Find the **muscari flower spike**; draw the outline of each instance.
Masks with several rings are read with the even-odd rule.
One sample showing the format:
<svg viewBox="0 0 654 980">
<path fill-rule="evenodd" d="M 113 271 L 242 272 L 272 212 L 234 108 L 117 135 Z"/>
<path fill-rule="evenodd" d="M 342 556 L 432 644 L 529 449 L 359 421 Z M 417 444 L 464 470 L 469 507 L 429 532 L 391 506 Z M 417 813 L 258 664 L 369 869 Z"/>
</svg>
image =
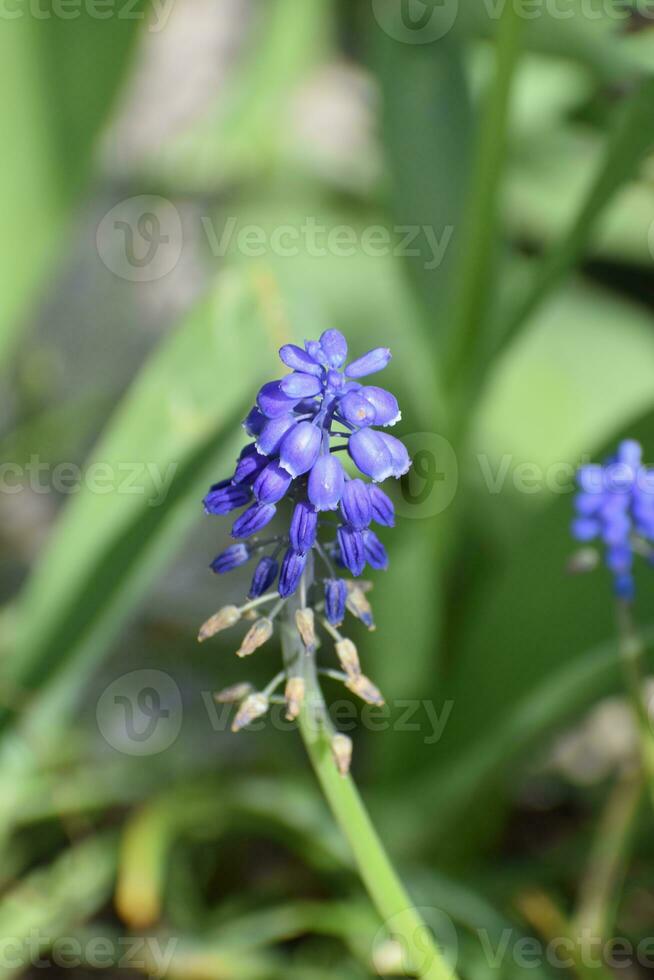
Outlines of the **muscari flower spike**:
<svg viewBox="0 0 654 980">
<path fill-rule="evenodd" d="M 370 525 L 394 526 L 394 504 L 379 485 L 389 477 L 400 478 L 412 465 L 404 443 L 384 430 L 402 418 L 395 395 L 378 386 L 363 384 L 362 379 L 387 367 L 392 353 L 381 346 L 346 364 L 348 349 L 344 335 L 333 328 L 301 347 L 289 343 L 279 350 L 280 359 L 291 372 L 282 378 L 263 385 L 243 425 L 252 440 L 241 452 L 232 477 L 212 486 L 203 501 L 207 514 L 224 515 L 239 510 L 230 532 L 237 542 L 217 556 L 210 567 L 221 575 L 256 559 L 247 601 L 242 607 L 229 606 L 213 615 L 200 630 L 201 641 L 253 614 L 257 606 L 273 603 L 269 613 L 250 628 L 238 652 L 244 657 L 269 639 L 275 618 L 302 586 L 302 603 L 294 620 L 307 650 L 313 654 L 317 644 L 306 642 L 317 620 L 333 640 L 343 672 L 326 671 L 371 704 L 384 703 L 380 693 L 361 671 L 355 646 L 338 631 L 348 612 L 374 630 L 372 609 L 366 596 L 371 584 L 357 580 L 367 565 L 376 570 L 388 568 L 387 551 Z M 287 669 L 262 693 L 247 688 L 234 727 L 240 729 L 275 702 L 275 688 L 285 679 L 287 716 L 293 719 L 299 715 L 304 682 Z M 333 752 L 340 771 L 344 771 L 343 737 L 334 733 Z M 285 520 L 286 528 L 266 536 L 260 534 L 276 517 Z M 345 452 L 362 476 L 351 476 L 338 456 Z"/>
<path fill-rule="evenodd" d="M 633 569 L 635 554 L 641 554 L 654 564 L 654 470 L 642 465 L 642 447 L 635 440 L 624 440 L 619 446 L 616 454 L 602 464 L 588 464 L 579 469 L 577 479 L 579 490 L 575 498 L 575 517 L 572 523 L 572 535 L 579 542 L 587 545 L 598 540 L 604 547 L 604 561 L 612 575 L 615 595 L 621 600 L 632 601 L 635 596 Z M 573 558 L 572 569 L 578 571 L 591 570 L 599 559 L 598 553 L 587 547 Z"/>
</svg>

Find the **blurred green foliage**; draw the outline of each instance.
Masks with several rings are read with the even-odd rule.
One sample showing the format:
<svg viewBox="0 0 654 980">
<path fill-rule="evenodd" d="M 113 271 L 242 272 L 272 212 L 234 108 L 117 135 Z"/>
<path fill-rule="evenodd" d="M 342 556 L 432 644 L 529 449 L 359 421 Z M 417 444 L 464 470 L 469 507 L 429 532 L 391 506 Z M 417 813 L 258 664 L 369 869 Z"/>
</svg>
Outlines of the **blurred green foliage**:
<svg viewBox="0 0 654 980">
<path fill-rule="evenodd" d="M 54 2 L 7 21 L 0 37 L 6 108 L 3 118 L 0 346 L 3 460 L 25 468 L 31 457 L 83 467 L 141 465 L 130 492 L 122 486 L 0 493 L 1 654 L 0 753 L 1 932 L 21 942 L 37 929 L 48 949 L 65 936 L 85 950 L 103 938 L 115 953 L 128 937 L 154 937 L 137 968 L 186 980 L 364 977 L 400 969 L 307 773 L 295 734 L 271 730 L 229 736 L 207 693 L 239 679 L 229 639 L 196 649 L 196 624 L 238 593 L 239 583 L 216 583 L 205 570 L 226 531 L 203 518 L 199 502 L 206 485 L 225 474 L 240 446 L 239 424 L 281 344 L 338 324 L 356 352 L 385 341 L 394 349 L 389 382 L 403 406 L 402 435 L 426 437 L 454 499 L 415 472 L 396 492 L 400 520 L 389 541 L 391 569 L 375 578 L 376 633 L 353 635 L 391 707 L 380 732 L 358 723 L 355 768 L 372 811 L 422 907 L 443 912 L 458 927 L 458 969 L 464 978 L 553 976 L 552 966 L 526 967 L 510 956 L 493 968 L 480 937 L 550 937 L 551 922 L 572 920 L 612 778 L 585 783 L 549 765 L 552 746 L 601 698 L 619 690 L 608 589 L 602 575 L 567 577 L 571 488 L 555 481 L 629 432 L 654 446 L 654 322 L 651 281 L 654 216 L 654 30 L 610 1 L 597 18 L 573 2 L 570 17 L 527 18 L 518 2 L 499 18 L 485 5 L 462 5 L 451 30 L 428 44 L 397 41 L 391 5 L 276 0 L 237 12 L 238 37 L 220 85 L 190 96 L 179 120 L 131 156 L 120 142 L 120 115 L 131 112 L 146 129 L 157 116 L 155 54 L 160 48 L 169 86 L 192 89 L 184 31 L 197 14 L 191 0 L 176 0 L 162 29 L 157 6 L 133 5 L 133 17 L 60 16 Z M 121 279 L 95 233 L 113 205 L 146 194 L 164 195 L 185 217 L 180 265 L 154 281 Z M 165 672 L 181 694 L 183 729 L 163 751 L 138 756 L 108 734 L 96 710 L 109 685 L 139 669 Z M 616 895 L 617 929 L 634 941 L 646 935 L 654 894 L 650 814 L 639 813 Z M 364 247 L 368 230 L 413 228 L 410 254 Z M 350 251 L 310 248 L 304 229 L 308 218 L 325 230 L 347 229 Z M 438 737 L 422 713 L 417 728 L 400 723 L 410 699 L 445 719 Z M 654 586 L 644 573 L 637 614 L 649 629 Z M 254 224 L 264 238 L 263 253 L 247 254 L 238 232 Z M 292 256 L 269 245 L 280 227 L 291 230 Z M 268 677 L 265 655 L 248 664 L 256 681 Z M 0 970 L 8 978 L 30 969 L 28 959 Z M 151 958 L 174 939 L 165 966 Z"/>
</svg>

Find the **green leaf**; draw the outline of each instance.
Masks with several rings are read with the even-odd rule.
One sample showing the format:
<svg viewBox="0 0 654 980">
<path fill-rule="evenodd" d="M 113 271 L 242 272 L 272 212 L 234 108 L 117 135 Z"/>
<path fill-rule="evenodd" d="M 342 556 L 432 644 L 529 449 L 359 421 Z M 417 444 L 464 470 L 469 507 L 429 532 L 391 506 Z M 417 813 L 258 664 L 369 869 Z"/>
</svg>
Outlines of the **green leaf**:
<svg viewBox="0 0 654 980">
<path fill-rule="evenodd" d="M 5 20 L 0 42 L 0 81 L 4 90 L 20 92 L 20 98 L 8 98 L 0 128 L 4 150 L 0 164 L 0 210 L 4 218 L 0 240 L 0 288 L 3 298 L 0 316 L 0 359 L 7 354 L 33 294 L 54 256 L 69 206 L 78 199 L 88 176 L 95 140 L 112 101 L 138 20 L 112 15 L 107 19 L 94 17 L 88 5 L 80 4 L 73 19 L 62 17 L 51 1 L 39 6 L 39 16 L 26 9 L 18 10 L 18 17 Z M 139 15 L 139 4 L 131 8 L 135 19 Z"/>
<path fill-rule="evenodd" d="M 640 50 L 622 29 L 631 13 L 617 0 L 594 12 L 598 16 L 589 16 L 584 0 L 573 0 L 566 8 L 566 16 L 560 17 L 560 10 L 545 3 L 533 10 L 527 5 L 525 9 L 525 44 L 531 51 L 577 62 L 593 72 L 598 78 L 607 83 L 627 82 L 645 71 L 651 72 L 651 60 L 648 49 Z M 500 19 L 498 15 L 504 7 L 501 3 L 459 5 L 452 33 L 464 37 L 476 35 L 492 39 L 497 33 Z M 451 16 L 451 5 L 445 4 L 441 16 Z M 437 17 L 439 4 L 435 4 Z"/>
<path fill-rule="evenodd" d="M 61 194 L 48 137 L 47 113 L 40 80 L 37 47 L 35 41 L 36 26 L 31 17 L 23 16 L 16 21 L 6 23 L 0 37 L 0 76 L 3 91 L 20 91 L 20 98 L 7 98 L 0 130 L 4 147 L 0 163 L 0 209 L 3 215 L 3 229 L 0 235 L 0 288 L 3 298 L 0 320 L 0 360 L 6 352 L 17 329 L 29 292 L 42 274 L 60 214 Z"/>
<path fill-rule="evenodd" d="M 267 173 L 287 152 L 293 97 L 300 83 L 320 61 L 330 39 L 330 9 L 325 0 L 299 5 L 293 0 L 276 0 L 264 8 L 262 21 L 255 32 L 253 45 L 231 83 L 228 95 L 170 144 L 158 151 L 156 158 L 148 161 L 148 168 L 158 179 L 205 190 L 213 189 L 229 180 L 257 177 Z"/>
<path fill-rule="evenodd" d="M 540 468 L 544 493 L 555 491 L 557 467 L 563 479 L 582 455 L 592 452 L 614 434 L 651 409 L 654 399 L 651 379 L 654 368 L 654 336 L 652 315 L 645 309 L 604 289 L 579 280 L 552 297 L 533 318 L 529 329 L 510 349 L 495 369 L 479 407 L 474 428 L 474 447 L 480 453 L 474 466 L 478 484 L 486 474 L 499 475 L 504 462 L 511 464 L 502 490 L 510 495 L 515 467 L 526 462 Z M 616 378 L 629 378 L 629 385 L 614 383 Z"/>
<path fill-rule="evenodd" d="M 508 539 L 496 542 L 489 556 L 493 570 L 475 596 L 461 597 L 464 625 L 453 638 L 452 671 L 431 696 L 451 700 L 452 710 L 440 740 L 433 748 L 430 764 L 421 776 L 395 792 L 396 799 L 422 799 L 435 816 L 428 833 L 449 849 L 453 846 L 447 832 L 457 825 L 456 841 L 465 849 L 464 828 L 473 835 L 491 823 L 491 813 L 518 784 L 519 765 L 550 734 L 598 698 L 621 688 L 610 577 L 604 568 L 588 575 L 570 576 L 565 569 L 575 546 L 568 530 L 573 506 L 571 488 L 546 509 L 537 508 L 517 526 L 513 520 Z M 589 448 L 589 457 L 601 459 L 613 449 L 618 436 L 627 434 L 648 446 L 654 432 L 654 415 L 651 411 L 641 421 Z M 638 586 L 637 621 L 648 623 L 654 586 L 651 569 L 644 561 L 637 569 Z M 410 841 L 421 832 L 417 824 L 409 831 L 403 821 L 412 819 L 410 806 L 404 806 L 402 815 L 388 813 L 389 827 L 400 826 Z M 651 625 L 644 630 L 648 643 L 654 636 Z"/>
<path fill-rule="evenodd" d="M 128 65 L 137 30 L 146 21 L 145 0 L 136 0 L 120 9 L 113 8 L 110 16 L 98 16 L 93 4 L 78 4 L 73 17 L 61 15 L 62 6 L 55 0 L 45 0 L 39 9 L 42 16 L 34 17 L 33 30 L 41 89 L 41 98 L 46 117 L 51 157 L 64 201 L 73 202 L 86 182 L 96 139 L 113 104 L 119 84 Z"/>
<path fill-rule="evenodd" d="M 654 96 L 654 77 L 639 85 L 635 93 L 618 112 L 614 127 L 607 144 L 604 159 L 573 221 L 561 240 L 554 243 L 542 263 L 538 264 L 531 283 L 509 314 L 503 314 L 499 352 L 505 350 L 542 301 L 581 258 L 596 227 L 598 219 L 619 188 L 634 175 L 637 165 L 654 144 L 654 119 L 651 109 Z"/>
<path fill-rule="evenodd" d="M 84 488 L 68 505 L 19 603 L 15 650 L 8 661 L 5 682 L 18 689 L 34 688 L 40 691 L 5 740 L 2 776 L 8 786 L 1 811 L 9 819 L 21 786 L 18 774 L 27 773 L 55 730 L 64 724 L 83 684 L 165 563 L 170 560 L 187 529 L 202 516 L 199 502 L 210 479 L 226 465 L 225 454 L 258 385 L 272 367 L 273 351 L 288 338 L 276 318 L 269 328 L 267 298 L 262 306 L 251 276 L 225 271 L 218 286 L 151 358 L 123 400 L 88 463 Z M 97 464 L 106 484 L 94 489 L 88 478 Z M 134 474 L 134 465 L 141 467 L 127 487 L 126 473 Z M 6 725 L 11 717 L 6 710 L 1 720 Z"/>
<path fill-rule="evenodd" d="M 479 110 L 478 132 L 474 154 L 471 180 L 463 223 L 463 237 L 452 310 L 453 328 L 447 363 L 447 381 L 455 390 L 462 381 L 466 387 L 470 376 L 475 373 L 484 343 L 487 322 L 495 294 L 493 274 L 498 252 L 499 197 L 507 139 L 511 93 L 521 50 L 524 21 L 520 5 L 518 1 L 504 6 L 498 27 L 493 74 Z"/>
<path fill-rule="evenodd" d="M 4 936 L 12 938 L 13 948 L 11 957 L 5 957 L 0 968 L 0 977 L 5 980 L 23 972 L 32 962 L 34 936 L 39 940 L 38 954 L 43 955 L 59 937 L 70 935 L 70 931 L 97 913 L 109 900 L 115 870 L 116 842 L 113 834 L 90 838 L 66 851 L 49 866 L 34 870 L 6 892 L 0 900 L 0 927 Z"/>
<path fill-rule="evenodd" d="M 399 43 L 380 30 L 375 32 L 374 62 L 382 89 L 383 142 L 391 179 L 391 211 L 395 223 L 411 232 L 412 240 L 406 259 L 408 269 L 422 302 L 426 328 L 432 343 L 441 341 L 449 326 L 444 318 L 453 283 L 453 271 L 460 256 L 457 232 L 461 223 L 469 174 L 473 122 L 461 47 L 455 43 L 440 42 L 437 46 Z"/>
</svg>

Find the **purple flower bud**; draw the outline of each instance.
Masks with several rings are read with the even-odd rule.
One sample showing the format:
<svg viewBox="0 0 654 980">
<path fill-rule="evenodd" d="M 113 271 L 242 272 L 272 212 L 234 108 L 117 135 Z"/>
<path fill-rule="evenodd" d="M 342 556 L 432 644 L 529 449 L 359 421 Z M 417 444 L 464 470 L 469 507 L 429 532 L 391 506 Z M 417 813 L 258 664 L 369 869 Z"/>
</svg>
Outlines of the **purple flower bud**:
<svg viewBox="0 0 654 980">
<path fill-rule="evenodd" d="M 602 466 L 595 464 L 589 464 L 581 467 L 578 471 L 577 478 L 579 486 L 584 492 L 598 494 L 602 493 L 604 489 L 604 471 Z"/>
<path fill-rule="evenodd" d="M 316 362 L 327 368 L 329 367 L 329 363 L 325 354 L 319 342 L 314 340 L 305 340 L 304 345 L 307 352 Z"/>
<path fill-rule="evenodd" d="M 341 367 L 347 358 L 348 348 L 346 340 L 343 334 L 339 331 L 335 329 L 330 329 L 322 333 L 319 343 L 332 369 Z"/>
<path fill-rule="evenodd" d="M 324 372 L 323 368 L 311 355 L 301 348 L 292 344 L 287 344 L 282 347 L 279 352 L 280 358 L 285 365 L 293 370 L 307 373 L 315 376 L 321 379 Z"/>
<path fill-rule="evenodd" d="M 366 559 L 373 568 L 379 570 L 386 570 L 388 567 L 388 557 L 385 548 L 375 533 L 370 530 L 364 530 L 363 535 Z"/>
<path fill-rule="evenodd" d="M 232 482 L 236 484 L 252 484 L 266 464 L 266 459 L 258 453 L 255 444 L 251 444 L 243 450 L 238 460 Z"/>
<path fill-rule="evenodd" d="M 374 424 L 381 426 L 393 425 L 401 419 L 401 415 L 398 402 L 394 395 L 382 388 L 374 386 L 366 386 L 360 390 L 360 395 L 374 407 Z"/>
<path fill-rule="evenodd" d="M 341 579 L 327 579 L 325 582 L 325 614 L 328 621 L 331 625 L 337 627 L 341 625 L 345 617 L 347 594 L 347 587 L 345 581 Z"/>
<path fill-rule="evenodd" d="M 291 477 L 288 472 L 281 467 L 278 462 L 272 461 L 264 468 L 255 481 L 253 487 L 254 493 L 259 503 L 270 504 L 278 502 L 286 494 L 291 482 Z"/>
<path fill-rule="evenodd" d="M 327 453 L 320 456 L 310 472 L 308 483 L 308 498 L 318 511 L 333 510 L 337 508 L 343 492 L 345 481 L 345 474 L 341 463 L 334 455 Z"/>
<path fill-rule="evenodd" d="M 327 373 L 327 392 L 334 394 L 342 392 L 344 388 L 345 382 L 343 375 L 337 370 L 330 369 Z"/>
<path fill-rule="evenodd" d="M 624 463 L 636 470 L 642 465 L 642 447 L 636 440 L 628 439 L 621 442 L 618 448 L 617 458 L 620 463 Z"/>
<path fill-rule="evenodd" d="M 282 379 L 280 385 L 283 393 L 296 401 L 300 399 L 317 395 L 322 391 L 322 385 L 320 379 L 313 375 L 301 372 L 295 372 Z"/>
<path fill-rule="evenodd" d="M 391 456 L 392 470 L 392 474 L 396 479 L 407 473 L 411 466 L 411 460 L 407 450 L 403 443 L 398 439 L 382 431 L 379 436 L 386 446 Z"/>
<path fill-rule="evenodd" d="M 598 494 L 594 494 L 586 493 L 582 491 L 575 496 L 574 504 L 576 512 L 580 516 L 587 517 L 596 514 L 603 502 L 603 497 Z"/>
<path fill-rule="evenodd" d="M 297 553 L 290 547 L 286 552 L 283 559 L 280 573 L 278 590 L 281 597 L 285 598 L 294 593 L 298 586 L 307 561 L 307 555 Z"/>
<path fill-rule="evenodd" d="M 285 415 L 278 418 L 267 421 L 256 443 L 257 452 L 265 456 L 273 455 L 278 452 L 282 441 L 285 435 L 298 423 L 293 415 Z"/>
<path fill-rule="evenodd" d="M 631 602 L 635 597 L 635 583 L 632 573 L 625 573 L 614 576 L 614 592 L 617 597 L 623 600 Z"/>
<path fill-rule="evenodd" d="M 290 397 L 282 390 L 280 381 L 274 381 L 266 384 L 261 388 L 257 397 L 257 404 L 263 415 L 270 419 L 277 418 L 290 412 L 301 396 L 296 397 Z"/>
<path fill-rule="evenodd" d="M 356 426 L 367 426 L 375 423 L 375 410 L 371 402 L 366 399 L 360 391 L 353 391 L 348 393 L 339 401 L 338 408 L 339 414 L 349 423 Z"/>
<path fill-rule="evenodd" d="M 367 528 L 372 519 L 372 506 L 366 485 L 361 479 L 353 479 L 345 483 L 340 504 L 341 511 L 346 522 L 354 528 L 360 530 Z"/>
<path fill-rule="evenodd" d="M 318 515 L 314 508 L 308 503 L 301 500 L 295 507 L 292 516 L 289 533 L 291 548 L 298 553 L 304 554 L 312 547 L 315 541 L 317 530 Z"/>
<path fill-rule="evenodd" d="M 231 533 L 232 537 L 239 538 L 246 538 L 256 533 L 268 524 L 272 519 L 276 512 L 276 508 L 274 504 L 264 504 L 254 503 L 245 511 L 240 516 L 235 522 L 232 528 Z"/>
<path fill-rule="evenodd" d="M 615 513 L 610 518 L 605 520 L 602 532 L 602 537 L 607 546 L 620 545 L 628 540 L 631 529 L 631 523 L 630 519 L 626 514 L 620 513 Z"/>
<path fill-rule="evenodd" d="M 349 439 L 348 450 L 350 456 L 361 471 L 372 478 L 376 482 L 381 482 L 393 474 L 393 464 L 390 451 L 380 433 L 368 428 L 363 428 L 353 433 Z"/>
<path fill-rule="evenodd" d="M 605 485 L 609 493 L 628 493 L 632 488 L 637 474 L 630 464 L 614 461 L 604 469 Z"/>
<path fill-rule="evenodd" d="M 572 535 L 577 541 L 584 542 L 590 541 L 597 537 L 600 532 L 600 525 L 598 521 L 591 518 L 583 517 L 579 517 L 572 522 L 571 531 Z"/>
<path fill-rule="evenodd" d="M 395 523 L 395 515 L 394 506 L 387 494 L 374 484 L 369 484 L 367 488 L 371 503 L 373 520 L 384 526 L 393 527 Z"/>
<path fill-rule="evenodd" d="M 389 349 L 380 347 L 372 350 L 348 365 L 345 370 L 345 375 L 350 378 L 358 378 L 372 374 L 384 369 L 391 359 L 391 353 Z"/>
<path fill-rule="evenodd" d="M 319 455 L 322 439 L 321 430 L 309 421 L 304 421 L 296 424 L 294 428 L 283 438 L 279 449 L 281 466 L 294 478 L 309 471 L 314 464 Z"/>
<path fill-rule="evenodd" d="M 633 554 L 631 546 L 622 544 L 624 545 L 616 545 L 608 548 L 606 554 L 606 563 L 608 568 L 614 573 L 618 574 L 627 572 L 631 570 L 633 563 Z"/>
<path fill-rule="evenodd" d="M 229 481 L 223 481 L 213 485 L 204 499 L 204 507 L 207 514 L 223 515 L 248 503 L 252 497 L 249 487 L 235 486 Z"/>
<path fill-rule="evenodd" d="M 229 547 L 215 558 L 210 566 L 213 571 L 218 574 L 224 574 L 246 563 L 250 557 L 250 552 L 246 544 L 240 543 Z"/>
<path fill-rule="evenodd" d="M 259 435 L 265 423 L 266 418 L 257 407 L 253 407 L 242 424 L 244 429 L 249 435 L 254 437 Z"/>
<path fill-rule="evenodd" d="M 296 405 L 294 410 L 297 415 L 314 415 L 318 412 L 319 405 L 315 397 L 311 398 L 303 399 Z"/>
<path fill-rule="evenodd" d="M 272 585 L 277 575 L 279 566 L 277 561 L 271 557 L 267 556 L 263 556 L 259 561 L 254 572 L 248 596 L 248 598 L 253 599 L 257 598 L 265 593 Z"/>
<path fill-rule="evenodd" d="M 337 533 L 338 543 L 343 564 L 356 576 L 360 575 L 365 566 L 366 556 L 364 540 L 362 532 L 353 529 L 347 526 L 339 526 Z"/>
</svg>

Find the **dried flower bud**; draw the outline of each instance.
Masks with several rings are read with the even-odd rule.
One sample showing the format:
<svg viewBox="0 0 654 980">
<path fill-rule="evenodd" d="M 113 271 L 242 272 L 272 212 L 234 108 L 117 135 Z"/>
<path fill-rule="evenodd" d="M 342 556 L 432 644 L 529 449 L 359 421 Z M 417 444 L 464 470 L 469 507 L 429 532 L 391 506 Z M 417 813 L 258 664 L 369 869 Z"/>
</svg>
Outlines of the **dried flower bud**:
<svg viewBox="0 0 654 980">
<path fill-rule="evenodd" d="M 598 549 L 591 547 L 587 548 L 583 548 L 574 553 L 568 561 L 567 570 L 570 574 L 583 574 L 592 571 L 599 566 L 600 556 Z"/>
<path fill-rule="evenodd" d="M 364 674 L 360 674 L 356 677 L 352 676 L 345 682 L 345 686 L 367 703 L 372 705 L 381 706 L 385 703 L 383 696 L 377 687 Z"/>
<path fill-rule="evenodd" d="M 349 593 L 357 589 L 366 594 L 372 590 L 374 586 L 373 582 L 369 580 L 359 579 L 346 579 L 346 585 Z"/>
<path fill-rule="evenodd" d="M 214 694 L 214 699 L 219 703 L 238 703 L 248 696 L 253 690 L 253 686 L 247 682 L 241 682 L 228 687 Z"/>
<path fill-rule="evenodd" d="M 201 626 L 198 636 L 198 641 L 201 642 L 234 625 L 241 619 L 241 613 L 239 608 L 233 605 L 229 605 L 222 608 L 212 616 Z"/>
<path fill-rule="evenodd" d="M 312 609 L 308 608 L 304 608 L 296 611 L 295 616 L 295 622 L 305 648 L 310 650 L 314 648 L 316 643 L 315 627 L 314 622 L 314 613 Z"/>
<path fill-rule="evenodd" d="M 374 949 L 373 956 L 373 966 L 379 976 L 401 976 L 404 971 L 404 949 L 401 943 L 394 939 L 388 939 L 383 941 Z"/>
<path fill-rule="evenodd" d="M 355 587 L 348 590 L 348 594 L 346 602 L 347 609 L 355 616 L 362 621 L 367 628 L 372 631 L 376 628 L 375 625 L 371 606 L 362 589 Z"/>
<path fill-rule="evenodd" d="M 291 721 L 296 719 L 299 715 L 305 696 L 305 683 L 302 677 L 290 677 L 287 683 L 285 691 L 285 696 L 287 708 L 286 715 L 287 720 Z"/>
<path fill-rule="evenodd" d="M 241 705 L 232 724 L 232 732 L 236 733 L 245 727 L 253 721 L 267 712 L 269 705 L 268 699 L 261 693 L 254 693 L 249 695 Z"/>
<path fill-rule="evenodd" d="M 331 740 L 331 749 L 334 760 L 339 773 L 344 777 L 349 773 L 352 755 L 353 744 L 351 739 L 347 736 L 341 733 L 336 733 Z"/>
<path fill-rule="evenodd" d="M 356 646 L 350 639 L 344 638 L 335 644 L 337 655 L 342 666 L 349 678 L 356 678 L 361 675 L 361 670 Z"/>
<path fill-rule="evenodd" d="M 244 637 L 240 647 L 237 651 L 237 656 L 242 657 L 248 656 L 265 643 L 271 637 L 273 630 L 273 624 L 271 620 L 267 618 L 262 618 L 257 620 Z"/>
</svg>

